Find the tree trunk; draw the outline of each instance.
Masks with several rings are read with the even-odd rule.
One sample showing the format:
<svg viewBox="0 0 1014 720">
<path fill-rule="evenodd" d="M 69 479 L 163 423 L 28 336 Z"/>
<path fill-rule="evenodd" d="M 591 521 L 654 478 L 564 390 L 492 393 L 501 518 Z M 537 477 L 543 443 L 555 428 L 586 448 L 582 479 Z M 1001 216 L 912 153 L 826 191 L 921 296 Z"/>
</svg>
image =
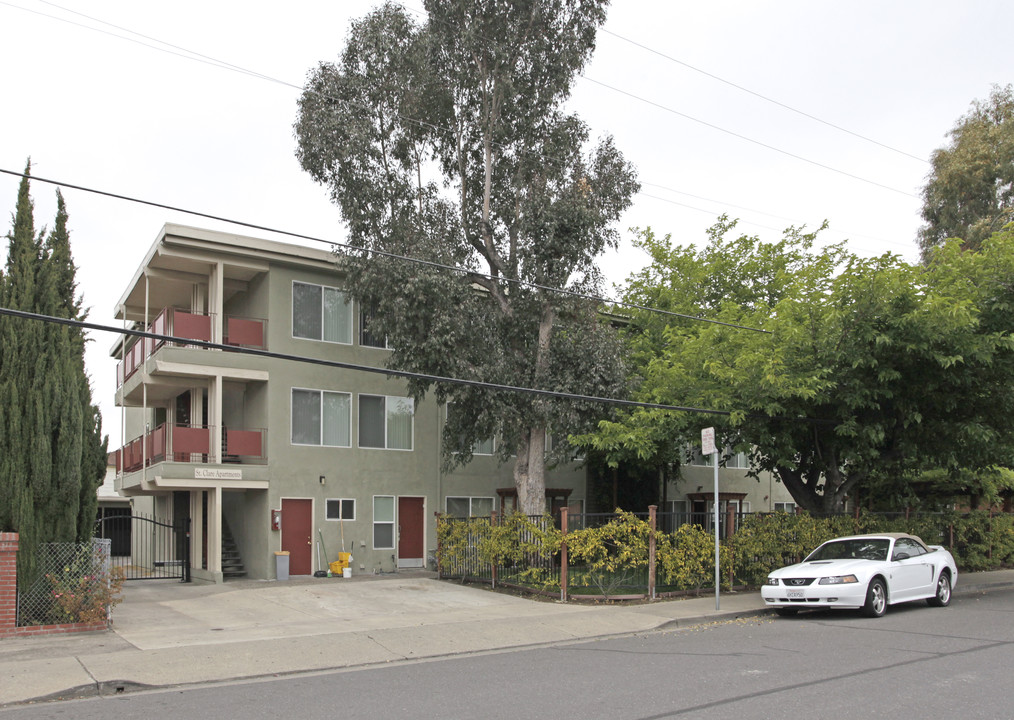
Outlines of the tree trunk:
<svg viewBox="0 0 1014 720">
<path fill-rule="evenodd" d="M 514 481 L 518 496 L 518 507 L 520 512 L 526 515 L 540 515 L 546 510 L 545 477 L 545 427 L 533 427 L 523 433 L 517 448 L 517 457 L 514 468 Z"/>
</svg>

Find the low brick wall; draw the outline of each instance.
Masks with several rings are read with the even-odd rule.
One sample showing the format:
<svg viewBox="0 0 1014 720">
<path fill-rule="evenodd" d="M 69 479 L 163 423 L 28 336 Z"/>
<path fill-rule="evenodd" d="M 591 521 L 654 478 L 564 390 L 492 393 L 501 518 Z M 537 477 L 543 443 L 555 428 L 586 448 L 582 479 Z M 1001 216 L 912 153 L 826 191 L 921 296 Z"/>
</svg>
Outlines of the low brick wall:
<svg viewBox="0 0 1014 720">
<path fill-rule="evenodd" d="M 0 533 L 0 638 L 65 634 L 70 633 L 103 631 L 109 627 L 106 621 L 18 627 L 16 623 L 17 617 L 17 578 L 16 561 L 19 544 L 19 535 L 15 533 Z"/>
</svg>

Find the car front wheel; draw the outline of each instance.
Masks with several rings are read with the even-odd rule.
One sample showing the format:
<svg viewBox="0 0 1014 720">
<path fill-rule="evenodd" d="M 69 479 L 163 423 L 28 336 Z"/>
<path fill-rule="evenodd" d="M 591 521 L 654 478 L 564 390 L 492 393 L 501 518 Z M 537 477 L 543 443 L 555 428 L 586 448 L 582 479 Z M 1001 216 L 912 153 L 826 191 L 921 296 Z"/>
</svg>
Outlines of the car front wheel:
<svg viewBox="0 0 1014 720">
<path fill-rule="evenodd" d="M 865 604 L 863 608 L 863 613 L 868 617 L 877 618 L 883 616 L 886 611 L 887 603 L 887 593 L 885 584 L 883 580 L 879 578 L 874 578 L 868 587 Z"/>
<path fill-rule="evenodd" d="M 950 576 L 947 571 L 942 571 L 938 580 L 934 597 L 927 599 L 929 605 L 937 607 L 945 607 L 950 603 L 951 595 L 951 589 Z"/>
</svg>

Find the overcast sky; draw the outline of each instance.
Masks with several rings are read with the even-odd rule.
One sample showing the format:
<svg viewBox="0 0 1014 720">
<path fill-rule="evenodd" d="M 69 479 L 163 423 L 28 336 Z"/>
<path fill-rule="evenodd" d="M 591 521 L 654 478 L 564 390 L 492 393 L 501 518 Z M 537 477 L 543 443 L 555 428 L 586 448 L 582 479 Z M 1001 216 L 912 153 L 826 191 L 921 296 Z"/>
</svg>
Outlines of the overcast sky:
<svg viewBox="0 0 1014 720">
<path fill-rule="evenodd" d="M 651 226 L 680 244 L 703 243 L 705 231 L 723 211 L 741 219 L 740 230 L 774 240 L 787 225 L 815 227 L 827 219 L 826 243 L 848 239 L 852 250 L 865 256 L 893 252 L 915 262 L 921 188 L 929 171 L 928 158 L 974 99 L 987 97 L 992 85 L 1014 82 L 1014 58 L 1010 46 L 1014 2 L 911 0 L 680 2 L 672 0 L 618 0 L 611 9 L 593 60 L 576 84 L 571 104 L 598 136 L 609 134 L 637 169 L 643 186 L 620 228 Z M 43 0 L 0 0 L 0 168 L 20 172 L 31 155 L 34 175 L 288 231 L 341 241 L 345 237 L 339 213 L 296 163 L 292 130 L 299 90 L 308 70 L 322 60 L 337 59 L 350 22 L 377 5 L 371 0 L 331 0 L 324 2 L 148 2 L 104 0 L 67 4 L 88 17 Z M 297 241 L 65 188 L 78 281 L 93 322 L 112 325 L 116 302 L 165 221 Z M 113 406 L 115 363 L 108 355 L 115 336 L 96 332 L 86 360 L 112 449 L 120 444 L 120 411 Z M 619 283 L 644 260 L 628 245 L 605 262 L 609 279 Z M 34 182 L 37 226 L 51 225 L 55 214 L 54 186 Z M 0 174 L 0 209 L 6 234 L 16 200 L 18 179 Z M 405 7 L 421 20 L 422 0 L 406 0 Z"/>
</svg>

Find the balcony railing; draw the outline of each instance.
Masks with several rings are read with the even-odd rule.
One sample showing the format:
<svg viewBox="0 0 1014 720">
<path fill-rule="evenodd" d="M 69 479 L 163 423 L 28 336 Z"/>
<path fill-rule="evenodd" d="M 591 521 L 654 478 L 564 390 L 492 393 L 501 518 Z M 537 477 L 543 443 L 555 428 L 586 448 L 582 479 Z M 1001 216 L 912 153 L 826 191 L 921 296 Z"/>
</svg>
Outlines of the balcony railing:
<svg viewBox="0 0 1014 720">
<path fill-rule="evenodd" d="M 155 319 L 145 330 L 150 333 L 205 342 L 211 342 L 213 315 L 188 312 L 170 307 L 163 309 Z M 248 318 L 230 315 L 225 317 L 223 344 L 240 347 L 266 349 L 266 319 Z M 168 342 L 162 339 L 140 338 L 128 350 L 117 366 L 117 389 L 133 375 L 146 359 Z M 186 346 L 186 343 L 173 342 L 178 346 Z"/>
<path fill-rule="evenodd" d="M 163 424 L 131 441 L 115 453 L 117 474 L 130 473 L 163 462 L 210 464 L 213 427 Z M 227 427 L 222 430 L 222 449 L 220 463 L 225 464 L 263 464 L 267 463 L 266 450 L 266 429 L 236 429 Z"/>
</svg>

